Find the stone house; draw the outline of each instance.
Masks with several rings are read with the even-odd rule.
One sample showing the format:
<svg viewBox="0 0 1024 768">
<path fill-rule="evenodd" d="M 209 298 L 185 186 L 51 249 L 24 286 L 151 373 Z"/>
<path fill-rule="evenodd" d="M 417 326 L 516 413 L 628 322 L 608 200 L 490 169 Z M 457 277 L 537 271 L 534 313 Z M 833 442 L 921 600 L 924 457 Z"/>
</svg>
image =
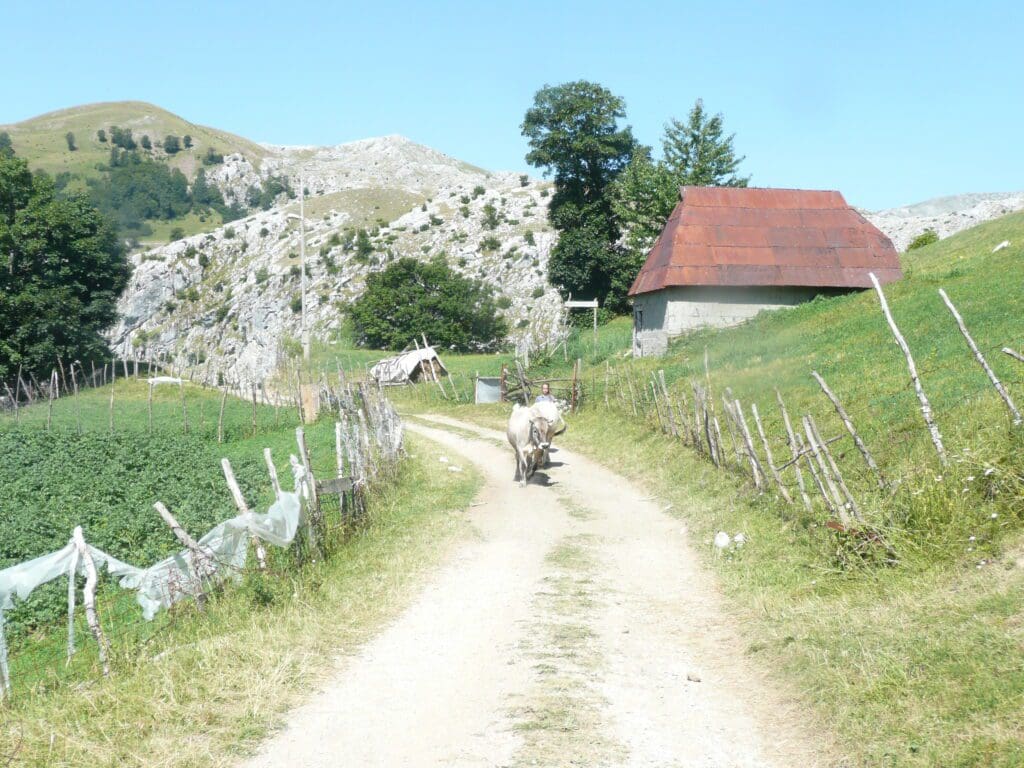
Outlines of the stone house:
<svg viewBox="0 0 1024 768">
<path fill-rule="evenodd" d="M 677 204 L 630 289 L 634 317 L 633 346 L 635 356 L 664 355 L 670 338 L 695 328 L 735 326 L 764 310 L 796 305 L 820 295 L 832 295 L 870 287 L 870 271 L 884 284 L 902 278 L 898 255 L 890 240 L 845 201 L 840 192 L 761 188 L 683 187 Z"/>
</svg>

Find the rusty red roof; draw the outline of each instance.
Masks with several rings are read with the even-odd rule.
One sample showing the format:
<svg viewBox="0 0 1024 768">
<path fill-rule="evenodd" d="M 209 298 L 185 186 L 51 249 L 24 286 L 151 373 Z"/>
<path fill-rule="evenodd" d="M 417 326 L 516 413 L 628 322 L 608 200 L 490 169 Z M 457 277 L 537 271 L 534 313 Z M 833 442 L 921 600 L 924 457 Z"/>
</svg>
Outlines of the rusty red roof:
<svg viewBox="0 0 1024 768">
<path fill-rule="evenodd" d="M 902 278 L 898 255 L 890 240 L 849 205 L 838 191 L 797 190 L 764 188 L 682 187 L 680 199 L 632 285 L 630 296 L 674 286 L 766 286 L 871 287 L 869 272 L 873 272 L 882 284 Z"/>
</svg>

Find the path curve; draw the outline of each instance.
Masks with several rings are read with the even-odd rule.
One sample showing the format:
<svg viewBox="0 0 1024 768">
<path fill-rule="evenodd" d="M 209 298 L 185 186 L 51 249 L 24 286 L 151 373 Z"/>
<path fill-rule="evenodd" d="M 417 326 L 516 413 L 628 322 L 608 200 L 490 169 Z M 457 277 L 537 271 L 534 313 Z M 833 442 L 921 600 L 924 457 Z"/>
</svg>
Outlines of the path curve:
<svg viewBox="0 0 1024 768">
<path fill-rule="evenodd" d="M 432 578 L 408 610 L 342 665 L 306 703 L 290 713 L 287 725 L 244 768 L 347 766 L 449 766 L 598 765 L 638 767 L 779 768 L 824 766 L 798 716 L 745 659 L 735 625 L 724 613 L 712 579 L 700 569 L 681 525 L 627 481 L 583 457 L 562 449 L 552 454 L 553 466 L 523 489 L 512 482 L 513 458 L 503 434 L 439 416 L 427 416 L 431 426 L 411 422 L 407 428 L 432 440 L 449 465 L 472 461 L 487 480 L 470 518 L 477 531 Z"/>
</svg>

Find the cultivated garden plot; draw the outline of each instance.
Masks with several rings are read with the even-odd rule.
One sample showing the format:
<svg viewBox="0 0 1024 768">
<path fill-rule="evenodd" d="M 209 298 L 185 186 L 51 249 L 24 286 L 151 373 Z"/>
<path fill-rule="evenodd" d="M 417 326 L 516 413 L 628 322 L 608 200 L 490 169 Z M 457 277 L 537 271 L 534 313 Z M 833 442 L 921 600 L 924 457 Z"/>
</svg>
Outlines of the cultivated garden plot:
<svg viewBox="0 0 1024 768">
<path fill-rule="evenodd" d="M 202 607 L 229 583 L 256 575 L 280 577 L 308 560 L 324 557 L 336 539 L 357 527 L 365 513 L 366 488 L 390 472 L 402 451 L 402 426 L 393 409 L 379 391 L 361 386 L 341 385 L 323 394 L 337 421 L 292 429 L 302 411 L 298 403 L 276 398 L 274 407 L 156 376 L 146 380 L 124 379 L 93 390 L 27 404 L 5 415 L 0 440 L 6 456 L 2 503 L 11 513 L 2 522 L 4 549 L 0 563 L 0 628 L 0 680 L 5 698 L 28 695 L 59 683 L 115 670 L 169 628 L 183 599 Z M 291 455 L 281 475 L 294 481 L 294 491 L 283 490 L 272 448 Z M 170 385 L 174 395 L 154 395 L 155 384 Z M 54 628 L 61 619 L 67 623 L 63 638 Z M 84 600 L 84 619 L 74 608 Z M 270 553 L 264 542 L 282 549 Z M 204 415 L 212 405 L 209 424 Z"/>
</svg>

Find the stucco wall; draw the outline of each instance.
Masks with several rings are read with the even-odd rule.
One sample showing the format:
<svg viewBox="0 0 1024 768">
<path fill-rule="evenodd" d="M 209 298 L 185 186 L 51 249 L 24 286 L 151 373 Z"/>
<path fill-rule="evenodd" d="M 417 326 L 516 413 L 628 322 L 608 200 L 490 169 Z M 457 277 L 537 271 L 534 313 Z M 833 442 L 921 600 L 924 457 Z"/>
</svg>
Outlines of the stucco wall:
<svg viewBox="0 0 1024 768">
<path fill-rule="evenodd" d="M 765 310 L 791 306 L 807 301 L 822 293 L 831 295 L 842 291 L 807 287 L 740 287 L 691 286 L 668 288 L 634 297 L 634 354 L 639 356 L 662 355 L 667 350 L 668 340 L 689 330 L 704 327 L 725 327 L 738 324 Z"/>
</svg>

